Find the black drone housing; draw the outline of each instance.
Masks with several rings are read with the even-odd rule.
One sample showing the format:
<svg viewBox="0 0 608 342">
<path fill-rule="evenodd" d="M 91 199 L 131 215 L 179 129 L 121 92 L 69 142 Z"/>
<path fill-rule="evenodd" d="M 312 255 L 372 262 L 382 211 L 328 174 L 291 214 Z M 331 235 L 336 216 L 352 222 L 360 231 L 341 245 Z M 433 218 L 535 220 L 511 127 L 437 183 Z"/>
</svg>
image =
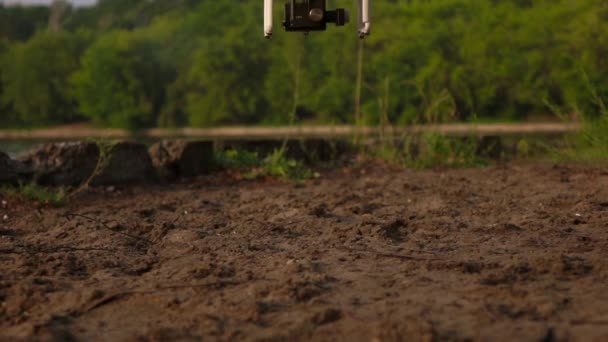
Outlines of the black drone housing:
<svg viewBox="0 0 608 342">
<path fill-rule="evenodd" d="M 306 32 L 313 31 L 325 31 L 328 23 L 334 23 L 338 26 L 344 26 L 348 21 L 346 9 L 327 10 L 326 5 L 326 0 L 304 0 L 302 1 L 292 0 L 285 5 L 285 18 L 283 25 L 286 31 L 302 31 Z"/>
</svg>

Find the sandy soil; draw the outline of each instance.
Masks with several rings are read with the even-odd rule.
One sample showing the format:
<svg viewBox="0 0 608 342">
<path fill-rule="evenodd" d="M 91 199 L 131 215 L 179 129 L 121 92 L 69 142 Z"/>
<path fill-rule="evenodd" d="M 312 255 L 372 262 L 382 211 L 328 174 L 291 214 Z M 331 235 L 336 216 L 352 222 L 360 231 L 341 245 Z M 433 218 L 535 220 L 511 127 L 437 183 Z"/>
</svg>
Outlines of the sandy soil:
<svg viewBox="0 0 608 342">
<path fill-rule="evenodd" d="M 108 341 L 237 340 L 459 341 L 464 340 L 511 341 L 608 341 L 608 172 L 599 169 L 541 164 L 514 164 L 467 170 L 423 171 L 400 170 L 374 165 L 355 170 L 336 170 L 304 185 L 265 181 L 237 181 L 218 175 L 169 186 L 97 191 L 83 195 L 65 208 L 51 209 L 9 202 L 0 209 L 0 340 L 104 340 Z"/>
</svg>

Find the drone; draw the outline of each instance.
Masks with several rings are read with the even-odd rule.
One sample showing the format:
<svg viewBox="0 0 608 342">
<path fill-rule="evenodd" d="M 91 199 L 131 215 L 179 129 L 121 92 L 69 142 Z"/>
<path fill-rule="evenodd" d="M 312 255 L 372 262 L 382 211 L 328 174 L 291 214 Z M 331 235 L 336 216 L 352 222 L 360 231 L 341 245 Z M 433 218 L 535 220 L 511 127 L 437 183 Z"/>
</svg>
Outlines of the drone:
<svg viewBox="0 0 608 342">
<path fill-rule="evenodd" d="M 349 14 L 346 9 L 340 8 L 333 10 L 328 10 L 326 0 L 292 0 L 285 4 L 285 15 L 283 25 L 286 31 L 291 32 L 298 32 L 325 31 L 328 23 L 333 23 L 338 26 L 342 26 L 349 22 Z M 357 0 L 359 10 L 358 21 L 358 34 L 361 39 L 370 34 L 371 30 L 370 11 L 370 4 L 371 0 Z M 269 39 L 273 33 L 273 0 L 264 0 L 264 36 Z"/>
</svg>

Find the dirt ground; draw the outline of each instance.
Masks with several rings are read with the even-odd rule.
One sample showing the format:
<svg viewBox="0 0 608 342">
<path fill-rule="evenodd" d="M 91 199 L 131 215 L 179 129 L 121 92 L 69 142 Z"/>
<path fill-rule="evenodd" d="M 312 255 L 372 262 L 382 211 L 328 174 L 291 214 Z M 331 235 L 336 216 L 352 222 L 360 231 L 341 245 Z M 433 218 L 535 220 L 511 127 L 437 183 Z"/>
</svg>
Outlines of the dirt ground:
<svg viewBox="0 0 608 342">
<path fill-rule="evenodd" d="M 375 164 L 356 169 L 333 170 L 303 185 L 269 181 L 241 181 L 220 174 L 169 186 L 95 190 L 72 201 L 67 207 L 54 209 L 7 201 L 0 209 L 0 340 L 196 341 L 200 340 L 433 341 L 608 341 L 608 172 L 598 168 L 519 163 L 466 170 L 419 171 L 395 169 Z"/>
</svg>

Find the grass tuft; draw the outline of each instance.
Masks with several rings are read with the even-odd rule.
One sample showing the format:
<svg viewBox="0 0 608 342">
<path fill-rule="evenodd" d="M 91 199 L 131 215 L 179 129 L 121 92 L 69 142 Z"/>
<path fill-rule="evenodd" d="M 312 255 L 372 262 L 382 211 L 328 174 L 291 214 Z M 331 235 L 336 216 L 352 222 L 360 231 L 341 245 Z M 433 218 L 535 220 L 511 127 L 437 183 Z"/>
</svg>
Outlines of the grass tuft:
<svg viewBox="0 0 608 342">
<path fill-rule="evenodd" d="M 488 161 L 484 156 L 484 152 L 479 138 L 475 136 L 459 137 L 448 137 L 444 135 L 436 133 L 424 133 L 420 135 L 399 139 L 402 143 L 397 143 L 394 141 L 387 141 L 382 143 L 372 151 L 372 156 L 376 157 L 389 162 L 395 164 L 417 169 L 425 169 L 445 167 L 452 168 L 458 168 L 475 167 L 487 165 Z"/>
<path fill-rule="evenodd" d="M 30 184 L 15 186 L 6 186 L 1 188 L 0 191 L 5 196 L 21 198 L 26 200 L 40 202 L 38 203 L 49 205 L 56 207 L 61 207 L 67 204 L 67 195 L 68 193 L 65 188 L 61 187 L 56 189 L 53 189 L 41 186 L 34 183 L 28 183 Z"/>
<path fill-rule="evenodd" d="M 583 123 L 580 131 L 566 137 L 565 147 L 557 151 L 556 155 L 557 159 L 561 160 L 581 162 L 602 162 L 608 160 L 608 113 L 604 113 L 596 118 L 587 118 Z"/>
<path fill-rule="evenodd" d="M 269 176 L 297 182 L 301 182 L 317 176 L 318 175 L 308 168 L 303 161 L 298 160 L 287 157 L 287 148 L 281 148 L 274 151 L 264 158 L 260 157 L 258 153 L 241 150 L 229 150 L 217 152 L 215 157 L 217 166 L 222 169 L 240 170 L 245 178 L 252 179 Z"/>
</svg>

